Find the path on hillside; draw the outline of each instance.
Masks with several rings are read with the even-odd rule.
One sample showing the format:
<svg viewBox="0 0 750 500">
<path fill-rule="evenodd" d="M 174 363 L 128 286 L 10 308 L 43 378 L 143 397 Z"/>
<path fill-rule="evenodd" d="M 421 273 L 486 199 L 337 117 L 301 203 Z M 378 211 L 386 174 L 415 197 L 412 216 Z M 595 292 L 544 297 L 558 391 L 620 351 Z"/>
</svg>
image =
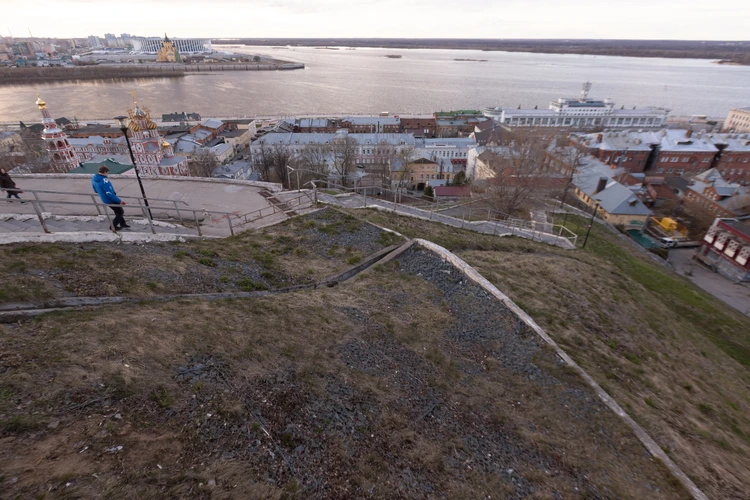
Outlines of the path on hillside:
<svg viewBox="0 0 750 500">
<path fill-rule="evenodd" d="M 396 204 L 394 213 L 438 222 L 453 227 L 466 229 L 485 234 L 490 234 L 502 236 L 513 235 L 562 247 L 568 249 L 574 249 L 573 245 L 565 238 L 536 230 L 509 227 L 497 222 L 479 221 L 468 221 L 447 215 L 405 205 Z M 377 198 L 367 197 L 357 194 L 349 194 L 342 196 L 335 196 L 324 193 L 318 191 L 318 199 L 322 202 L 347 208 L 377 207 L 381 209 L 394 210 L 394 203 Z"/>
</svg>

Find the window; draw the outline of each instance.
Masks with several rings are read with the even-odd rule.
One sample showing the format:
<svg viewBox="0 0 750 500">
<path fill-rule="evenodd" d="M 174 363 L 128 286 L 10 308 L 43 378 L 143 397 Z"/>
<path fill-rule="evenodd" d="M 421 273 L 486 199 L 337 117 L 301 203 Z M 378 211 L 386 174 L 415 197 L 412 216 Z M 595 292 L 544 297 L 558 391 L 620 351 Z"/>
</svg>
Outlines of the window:
<svg viewBox="0 0 750 500">
<path fill-rule="evenodd" d="M 689 158 L 685 157 L 684 157 L 680 160 L 684 163 L 687 163 L 689 160 Z"/>
<path fill-rule="evenodd" d="M 679 157 L 671 157 L 670 160 L 670 162 L 675 163 L 679 161 Z"/>
</svg>

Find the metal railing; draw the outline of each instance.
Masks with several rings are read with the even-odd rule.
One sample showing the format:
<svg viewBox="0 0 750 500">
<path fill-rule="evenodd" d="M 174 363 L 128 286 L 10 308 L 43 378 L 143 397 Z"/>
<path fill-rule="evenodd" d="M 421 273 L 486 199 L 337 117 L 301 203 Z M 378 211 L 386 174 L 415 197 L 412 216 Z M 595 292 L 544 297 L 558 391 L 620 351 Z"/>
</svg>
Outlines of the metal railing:
<svg viewBox="0 0 750 500">
<path fill-rule="evenodd" d="M 22 202 L 31 203 L 35 211 L 41 226 L 45 233 L 51 233 L 46 224 L 44 214 L 46 212 L 44 204 L 53 205 L 79 206 L 94 207 L 99 215 L 105 215 L 110 222 L 110 229 L 114 230 L 110 213 L 105 209 L 109 207 L 123 207 L 118 204 L 105 204 L 96 200 L 96 195 L 91 195 L 87 193 L 76 193 L 56 191 L 28 190 L 23 190 L 23 194 L 30 193 L 34 194 L 34 199 L 26 199 L 0 198 L 0 201 L 11 202 Z M 193 215 L 191 220 L 195 222 L 195 227 L 199 236 L 203 236 L 201 222 L 214 215 L 219 218 L 210 218 L 211 222 L 216 223 L 226 219 L 231 236 L 234 235 L 234 227 L 231 219 L 234 213 L 191 209 L 182 201 L 148 198 L 150 209 L 168 212 L 175 212 L 180 224 L 186 227 L 185 222 L 187 213 Z M 141 197 L 123 196 L 122 199 L 129 200 L 136 200 L 139 208 L 147 220 L 152 233 L 156 234 L 153 222 L 159 220 L 150 213 Z M 80 202 L 55 200 L 51 199 L 41 199 L 38 193 L 72 195 L 90 197 L 92 201 Z M 173 203 L 172 207 L 167 206 L 157 207 L 151 205 L 151 201 Z M 20 193 L 19 189 L 9 189 L 11 191 Z M 166 221 L 176 221 L 170 217 Z M 9 191 L 1 187 L 0 191 Z M 180 207 L 178 203 L 186 206 Z"/>
<path fill-rule="evenodd" d="M 425 212 L 422 216 L 430 220 L 450 219 L 458 227 L 465 228 L 468 223 L 469 226 L 484 223 L 493 225 L 492 235 L 498 234 L 498 229 L 510 230 L 513 235 L 544 242 L 556 244 L 562 240 L 566 241 L 572 248 L 576 246 L 578 235 L 564 226 L 519 219 L 487 207 L 477 209 L 478 214 L 487 211 L 487 219 L 472 220 L 472 204 L 486 200 L 482 199 L 474 200 L 463 203 L 459 206 L 469 206 L 469 220 L 466 219 L 466 212 L 462 209 L 461 218 L 439 213 L 440 200 L 436 198 L 432 209 L 426 210 L 413 204 L 400 204 L 404 207 Z M 378 189 L 383 192 L 392 193 L 394 200 L 404 197 L 423 200 L 422 198 L 417 197 L 386 188 L 358 187 L 347 187 L 326 181 L 310 181 L 316 188 L 316 200 L 317 198 L 317 182 L 324 182 L 327 187 L 356 194 L 363 189 L 363 197 L 364 207 L 367 207 L 367 189 Z M 371 196 L 371 200 L 390 205 L 395 213 L 399 205 L 398 201 L 390 201 L 383 197 L 375 198 Z M 551 228 L 550 232 L 543 230 L 544 226 Z"/>
<path fill-rule="evenodd" d="M 315 201 L 308 192 L 304 193 L 296 197 L 286 200 L 279 200 L 275 203 L 269 199 L 278 195 L 278 193 L 268 198 L 270 205 L 266 207 L 243 214 L 235 215 L 235 219 L 239 221 L 238 227 L 246 225 L 266 217 L 269 217 L 278 213 L 284 213 L 293 210 L 294 207 L 301 208 L 304 200 L 310 201 L 312 204 Z"/>
</svg>

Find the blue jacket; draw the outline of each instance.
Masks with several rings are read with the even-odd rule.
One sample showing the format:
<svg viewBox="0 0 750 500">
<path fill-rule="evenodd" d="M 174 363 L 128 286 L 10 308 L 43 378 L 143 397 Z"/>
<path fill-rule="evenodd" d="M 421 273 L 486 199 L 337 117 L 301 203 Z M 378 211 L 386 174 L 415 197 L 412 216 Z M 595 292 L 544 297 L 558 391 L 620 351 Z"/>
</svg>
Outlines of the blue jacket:
<svg viewBox="0 0 750 500">
<path fill-rule="evenodd" d="M 92 179 L 92 186 L 94 190 L 99 196 L 103 203 L 108 204 L 120 204 L 121 200 L 116 194 L 114 187 L 106 176 L 96 173 Z"/>
</svg>

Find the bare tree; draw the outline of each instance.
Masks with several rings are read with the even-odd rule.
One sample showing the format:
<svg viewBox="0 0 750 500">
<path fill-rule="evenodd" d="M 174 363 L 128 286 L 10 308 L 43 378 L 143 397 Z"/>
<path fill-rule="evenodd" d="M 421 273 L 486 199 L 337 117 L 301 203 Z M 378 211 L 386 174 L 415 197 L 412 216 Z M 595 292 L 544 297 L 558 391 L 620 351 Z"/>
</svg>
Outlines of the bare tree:
<svg viewBox="0 0 750 500">
<path fill-rule="evenodd" d="M 495 175 L 489 181 L 487 201 L 496 209 L 507 214 L 512 214 L 518 210 L 525 201 L 534 196 L 544 179 L 550 172 L 550 167 L 545 158 L 546 141 L 542 138 L 516 132 L 508 147 L 501 152 L 488 155 L 488 165 Z"/>
<path fill-rule="evenodd" d="M 316 144 L 309 144 L 303 148 L 297 156 L 293 159 L 294 167 L 299 169 L 293 180 L 299 179 L 299 184 L 298 188 L 304 185 L 310 180 L 327 178 L 332 155 L 332 151 L 330 145 Z"/>
<path fill-rule="evenodd" d="M 347 135 L 334 137 L 331 151 L 332 167 L 334 172 L 340 179 L 342 185 L 345 185 L 356 167 L 356 154 L 358 145 L 355 139 Z"/>
<path fill-rule="evenodd" d="M 258 154 L 254 158 L 254 164 L 256 169 L 260 174 L 262 180 L 268 182 L 275 182 L 274 173 L 274 159 L 273 148 L 268 145 L 263 145 L 260 149 Z"/>
<path fill-rule="evenodd" d="M 31 173 L 38 173 L 51 172 L 51 168 L 44 140 L 37 134 L 26 128 L 22 128 L 19 133 L 20 141 L 14 143 L 7 148 L 7 151 L 0 152 L 0 167 L 8 171 L 15 168 Z"/>
<path fill-rule="evenodd" d="M 188 165 L 189 169 L 190 175 L 196 177 L 211 177 L 214 171 L 219 165 L 218 160 L 214 154 L 208 150 L 204 149 L 197 149 L 193 155 Z"/>
<path fill-rule="evenodd" d="M 271 164 L 276 182 L 279 182 L 288 189 L 292 187 L 288 183 L 289 178 L 287 168 L 292 162 L 293 155 L 291 149 L 282 144 L 275 144 L 272 149 L 272 155 L 271 153 L 272 162 Z"/>
</svg>

